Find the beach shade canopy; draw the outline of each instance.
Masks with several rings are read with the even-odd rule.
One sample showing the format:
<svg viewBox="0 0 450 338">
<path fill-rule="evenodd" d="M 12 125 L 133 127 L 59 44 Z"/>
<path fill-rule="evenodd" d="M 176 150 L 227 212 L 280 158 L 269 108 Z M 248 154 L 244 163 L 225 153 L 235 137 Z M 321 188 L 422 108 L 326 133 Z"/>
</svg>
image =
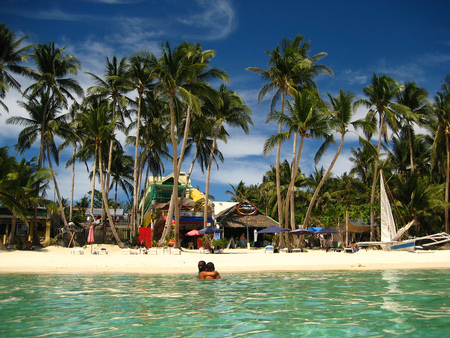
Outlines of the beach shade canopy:
<svg viewBox="0 0 450 338">
<path fill-rule="evenodd" d="M 272 225 L 264 229 L 257 232 L 258 234 L 271 233 L 273 234 L 283 232 L 289 231 L 290 230 L 286 229 L 276 226 Z"/>
<path fill-rule="evenodd" d="M 197 236 L 201 235 L 197 229 L 194 229 L 186 233 L 186 236 Z"/>
<path fill-rule="evenodd" d="M 289 233 L 293 235 L 305 235 L 312 234 L 315 232 L 307 229 L 297 229 L 289 232 Z"/>
<path fill-rule="evenodd" d="M 209 226 L 205 228 L 198 231 L 200 235 L 201 234 L 205 234 L 222 233 L 223 231 L 223 230 L 213 226 Z"/>
<path fill-rule="evenodd" d="M 341 232 L 335 229 L 329 228 L 324 228 L 320 230 L 315 232 L 317 234 L 326 234 L 337 233 L 341 233 Z"/>
</svg>

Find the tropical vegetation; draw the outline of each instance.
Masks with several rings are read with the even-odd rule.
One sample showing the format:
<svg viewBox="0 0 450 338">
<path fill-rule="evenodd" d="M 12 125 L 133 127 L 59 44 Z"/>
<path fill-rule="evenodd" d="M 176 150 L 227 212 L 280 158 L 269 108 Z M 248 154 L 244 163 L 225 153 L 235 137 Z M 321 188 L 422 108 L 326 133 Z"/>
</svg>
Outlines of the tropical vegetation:
<svg viewBox="0 0 450 338">
<path fill-rule="evenodd" d="M 139 204 L 150 176 L 160 176 L 168 170 L 173 173 L 174 182 L 178 181 L 181 165 L 191 150 L 193 158 L 188 178 L 196 165 L 207 174 L 204 209 L 205 225 L 212 165 L 226 160 L 220 150 L 218 140 L 227 142 L 228 128 L 237 127 L 248 134 L 253 123 L 250 109 L 236 91 L 224 84 L 230 80 L 225 70 L 210 65 L 216 51 L 203 49 L 199 43 L 161 44 L 160 57 L 145 49 L 126 57 L 106 56 L 103 74 L 88 73 L 94 84 L 84 92 L 76 79 L 81 67 L 81 61 L 53 42 L 22 47 L 26 37 L 19 39 L 3 23 L 0 27 L 0 99 L 4 99 L 11 88 L 21 91 L 20 105 L 27 113 L 28 117 L 10 116 L 8 123 L 23 126 L 14 149 L 22 155 L 38 142 L 39 154 L 33 161 L 16 161 L 7 148 L 0 148 L 0 204 L 26 223 L 31 209 L 44 205 L 59 213 L 66 229 L 70 220 L 80 221 L 88 209 L 92 216 L 94 207 L 102 207 L 114 241 L 122 247 L 124 239 L 117 233 L 110 207 L 118 205 L 118 189 L 122 190 L 128 198 L 132 237 L 137 234 L 142 216 Z M 263 151 L 266 155 L 276 148 L 276 163 L 270 166 L 259 184 L 247 186 L 242 181 L 227 192 L 233 201 L 250 201 L 289 230 L 314 225 L 335 226 L 343 221 L 347 212 L 351 217 L 367 219 L 372 226 L 372 238 L 376 236 L 374 226 L 378 220 L 377 189 L 380 168 L 384 171 L 400 220 L 417 222 L 412 234 L 449 231 L 450 167 L 450 75 L 446 79 L 432 100 L 427 92 L 414 82 L 401 84 L 387 74 L 373 74 L 370 84 L 362 89 L 361 97 L 343 89 L 336 95 L 321 95 L 314 79 L 321 74 L 333 76 L 332 70 L 320 62 L 327 54 L 323 52 L 310 57 L 310 42 L 299 35 L 292 40 L 285 39 L 274 49 L 266 51 L 269 59 L 267 70 L 255 67 L 247 69 L 261 76 L 264 82 L 258 96 L 260 104 L 269 93 L 273 93 L 266 122 L 275 122 L 278 130 L 266 140 Z M 90 174 L 92 190 L 79 201 L 73 201 L 74 173 L 70 202 L 60 195 L 55 171 L 61 150 L 70 145 L 73 149 L 72 157 L 64 164 L 74 172 L 75 163 L 84 163 Z M 303 172 L 302 150 L 314 140 L 319 140 L 321 145 L 316 155 L 316 164 L 334 145 L 335 152 L 328 167 L 317 167 L 309 176 Z M 173 233 L 175 246 L 179 248 L 179 186 L 174 184 L 168 217 L 160 242 L 164 244 Z M 358 134 L 359 147 L 351 149 L 351 168 L 339 178 L 331 172 L 350 133 Z M 44 198 L 50 183 L 57 195 L 57 206 Z M 292 159 L 281 159 L 281 148 L 292 143 Z M 367 115 L 356 121 L 355 112 L 358 107 L 367 107 Z M 33 83 L 22 91 L 19 81 L 25 75 Z M 117 139 L 118 131 L 126 135 L 125 145 Z M 39 243 L 35 226 L 33 230 L 34 244 Z M 78 210 L 79 215 L 72 215 L 72 205 Z M 8 107 L 0 100 L 3 110 L 8 114 Z M 172 164 L 170 170 L 164 166 L 167 160 Z M 127 146 L 134 148 L 127 153 Z"/>
</svg>

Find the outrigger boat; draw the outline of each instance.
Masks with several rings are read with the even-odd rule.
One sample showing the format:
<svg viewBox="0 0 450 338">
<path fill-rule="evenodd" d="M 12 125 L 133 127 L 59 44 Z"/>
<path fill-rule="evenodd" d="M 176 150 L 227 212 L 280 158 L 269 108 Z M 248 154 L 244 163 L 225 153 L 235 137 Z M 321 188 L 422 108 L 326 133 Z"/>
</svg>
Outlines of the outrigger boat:
<svg viewBox="0 0 450 338">
<path fill-rule="evenodd" d="M 396 226 L 384 184 L 384 179 L 382 171 L 380 171 L 380 193 L 381 215 L 381 242 L 359 242 L 358 245 L 362 247 L 380 245 L 384 250 L 389 251 L 397 250 L 400 251 L 415 251 L 415 243 L 416 239 L 410 239 L 403 241 L 399 240 L 404 233 L 414 224 L 414 220 L 410 222 L 404 227 L 397 232 Z"/>
</svg>

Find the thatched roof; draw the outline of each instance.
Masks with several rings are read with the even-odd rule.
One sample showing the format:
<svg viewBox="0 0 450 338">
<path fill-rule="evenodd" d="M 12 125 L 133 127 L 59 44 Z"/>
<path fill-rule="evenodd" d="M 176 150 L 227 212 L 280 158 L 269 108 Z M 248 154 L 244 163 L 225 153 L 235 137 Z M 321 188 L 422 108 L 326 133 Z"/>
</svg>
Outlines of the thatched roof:
<svg viewBox="0 0 450 338">
<path fill-rule="evenodd" d="M 266 228 L 272 225 L 280 225 L 276 221 L 267 216 L 258 209 L 257 214 L 248 216 L 238 214 L 236 210 L 236 205 L 223 211 L 216 216 L 217 223 L 224 228 L 246 228 L 247 224 L 249 228 Z"/>
</svg>

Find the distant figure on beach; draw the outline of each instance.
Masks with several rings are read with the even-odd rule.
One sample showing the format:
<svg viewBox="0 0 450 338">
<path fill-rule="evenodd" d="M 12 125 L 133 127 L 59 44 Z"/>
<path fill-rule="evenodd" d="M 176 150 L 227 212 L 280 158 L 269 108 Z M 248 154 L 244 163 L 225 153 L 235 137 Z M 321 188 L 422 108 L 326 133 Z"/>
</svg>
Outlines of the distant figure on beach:
<svg viewBox="0 0 450 338">
<path fill-rule="evenodd" d="M 240 237 L 240 242 L 241 248 L 245 248 L 247 245 L 246 237 L 244 233 L 242 233 L 242 235 Z"/>
<path fill-rule="evenodd" d="M 199 272 L 197 276 L 197 278 L 202 280 L 207 279 L 221 279 L 219 272 L 215 271 L 214 263 L 210 262 L 206 264 L 205 263 L 204 261 L 200 261 L 198 264 Z"/>
</svg>

